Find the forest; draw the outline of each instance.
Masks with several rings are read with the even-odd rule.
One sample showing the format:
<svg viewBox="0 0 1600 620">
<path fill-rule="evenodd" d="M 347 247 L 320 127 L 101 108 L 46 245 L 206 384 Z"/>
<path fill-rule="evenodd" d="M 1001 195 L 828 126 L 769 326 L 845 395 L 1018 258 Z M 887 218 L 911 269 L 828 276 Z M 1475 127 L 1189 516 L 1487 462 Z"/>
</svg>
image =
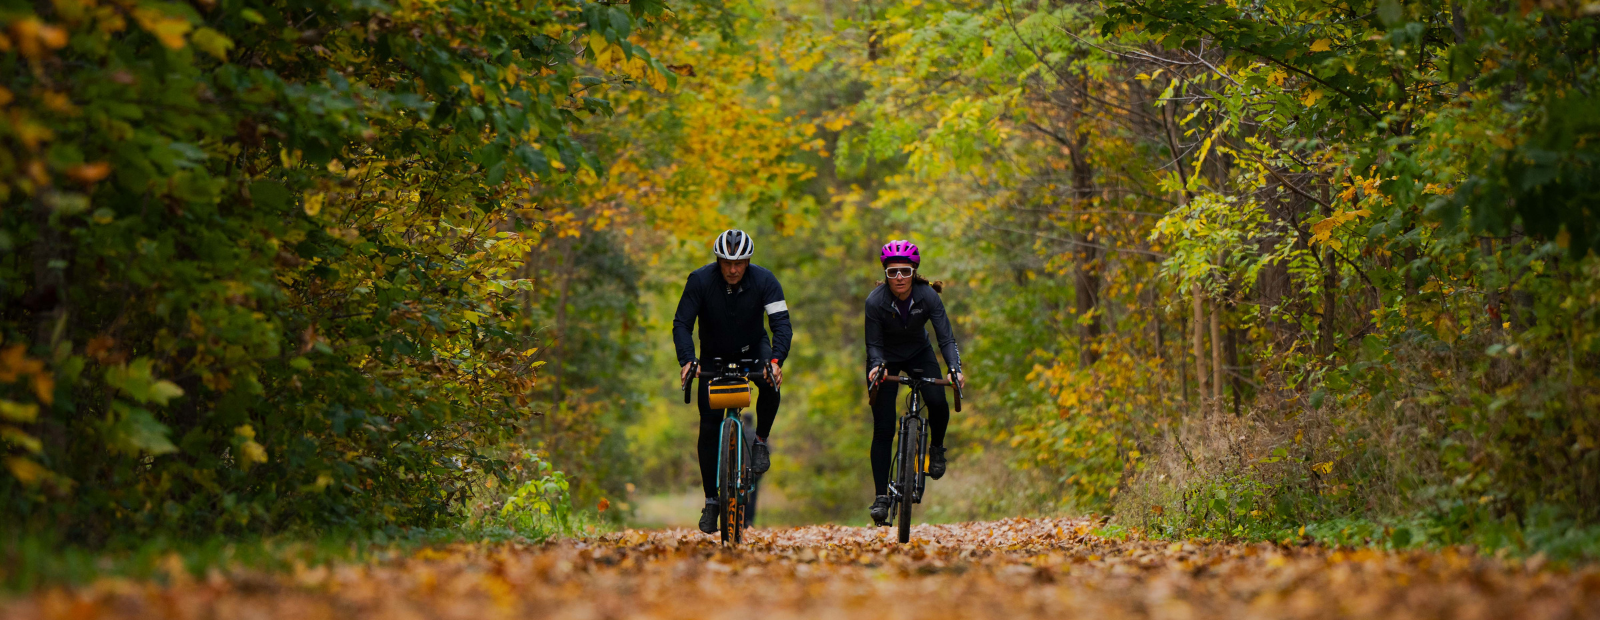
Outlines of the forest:
<svg viewBox="0 0 1600 620">
<path fill-rule="evenodd" d="M 871 495 L 861 312 L 882 271 L 877 248 L 890 239 L 914 239 L 948 309 L 967 364 L 967 407 L 951 421 L 951 475 L 934 485 L 920 517 L 929 523 L 1093 516 L 1096 532 L 1161 540 L 1288 541 L 1393 549 L 1453 547 L 1583 561 L 1600 551 L 1600 45 L 1600 4 L 1583 0 L 642 0 L 1 0 L 0 24 L 0 555 L 13 564 L 39 548 L 121 549 L 148 541 L 356 535 L 382 541 L 439 533 L 543 539 L 650 525 L 644 506 L 696 493 L 695 411 L 681 402 L 670 324 L 687 272 L 711 262 L 710 240 L 728 227 L 751 233 L 756 263 L 781 279 L 795 327 L 761 525 L 866 524 Z"/>
</svg>

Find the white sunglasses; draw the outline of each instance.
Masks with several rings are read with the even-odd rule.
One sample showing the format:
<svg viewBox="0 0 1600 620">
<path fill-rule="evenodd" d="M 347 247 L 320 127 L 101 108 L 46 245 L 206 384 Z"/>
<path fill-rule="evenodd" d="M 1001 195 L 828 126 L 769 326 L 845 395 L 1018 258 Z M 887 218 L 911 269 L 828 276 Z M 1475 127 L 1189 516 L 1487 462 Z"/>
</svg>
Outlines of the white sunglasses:
<svg viewBox="0 0 1600 620">
<path fill-rule="evenodd" d="M 885 269 L 885 276 L 889 279 L 900 279 L 909 278 L 913 276 L 915 269 L 911 267 L 897 267 Z"/>
</svg>

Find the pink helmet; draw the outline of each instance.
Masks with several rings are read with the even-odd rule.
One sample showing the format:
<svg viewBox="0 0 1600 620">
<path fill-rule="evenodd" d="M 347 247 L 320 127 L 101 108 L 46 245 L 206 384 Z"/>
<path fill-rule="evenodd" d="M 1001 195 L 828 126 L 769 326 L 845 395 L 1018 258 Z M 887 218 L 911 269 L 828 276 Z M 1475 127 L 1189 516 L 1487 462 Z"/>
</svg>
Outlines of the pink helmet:
<svg viewBox="0 0 1600 620">
<path fill-rule="evenodd" d="M 880 254 L 880 262 L 885 265 L 894 260 L 900 260 L 909 262 L 916 266 L 920 266 L 920 257 L 919 248 L 913 243 L 907 240 L 893 240 L 883 245 Z"/>
</svg>

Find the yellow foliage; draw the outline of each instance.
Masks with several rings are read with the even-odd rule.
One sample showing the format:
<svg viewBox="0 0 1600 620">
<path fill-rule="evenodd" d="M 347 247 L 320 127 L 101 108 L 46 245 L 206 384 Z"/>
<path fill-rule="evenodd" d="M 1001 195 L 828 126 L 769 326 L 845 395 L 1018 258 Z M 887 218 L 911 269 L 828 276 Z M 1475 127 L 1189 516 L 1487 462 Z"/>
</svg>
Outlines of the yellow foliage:
<svg viewBox="0 0 1600 620">
<path fill-rule="evenodd" d="M 38 406 L 34 404 L 17 403 L 9 400 L 0 400 L 0 418 L 14 422 L 29 423 L 34 422 L 37 418 L 38 410 Z"/>
<path fill-rule="evenodd" d="M 14 477 L 25 485 L 32 486 L 36 485 L 49 474 L 48 470 L 26 457 L 20 456 L 13 456 L 5 459 L 6 465 Z"/>
<path fill-rule="evenodd" d="M 637 216 L 680 237 L 697 238 L 729 225 L 719 213 L 723 204 L 744 203 L 816 174 L 810 167 L 788 160 L 789 154 L 806 146 L 814 124 L 783 118 L 780 98 L 753 99 L 745 93 L 748 84 L 777 65 L 788 46 L 762 40 L 756 49 L 736 52 L 683 46 L 666 50 L 657 56 L 665 65 L 703 67 L 703 73 L 679 81 L 678 90 L 666 94 L 683 128 L 675 142 L 663 146 L 673 155 L 656 165 L 656 152 L 646 148 L 625 150 L 616 157 L 604 178 L 587 183 L 580 204 L 608 206 L 587 209 L 582 218 L 569 214 L 550 217 L 558 236 L 576 236 L 582 227 L 616 226 Z M 659 92 L 669 89 L 665 77 L 644 61 L 616 63 L 611 68 L 646 81 Z M 618 107 L 650 104 L 640 92 L 617 97 Z"/>
<path fill-rule="evenodd" d="M 141 7 L 133 10 L 133 16 L 142 28 L 156 37 L 162 45 L 170 49 L 182 49 L 186 44 L 185 35 L 194 27 L 187 19 L 171 16 L 159 9 L 148 7 Z"/>
<path fill-rule="evenodd" d="M 309 216 L 317 216 L 321 211 L 326 195 L 321 193 L 314 193 L 306 196 L 304 202 L 304 212 Z"/>
<path fill-rule="evenodd" d="M 1335 249 L 1342 248 L 1342 241 L 1330 238 L 1334 231 L 1341 225 L 1356 220 L 1357 218 L 1371 215 L 1371 211 L 1366 208 L 1350 211 L 1341 210 L 1326 218 L 1312 225 L 1312 241 L 1316 243 L 1324 243 Z"/>
</svg>

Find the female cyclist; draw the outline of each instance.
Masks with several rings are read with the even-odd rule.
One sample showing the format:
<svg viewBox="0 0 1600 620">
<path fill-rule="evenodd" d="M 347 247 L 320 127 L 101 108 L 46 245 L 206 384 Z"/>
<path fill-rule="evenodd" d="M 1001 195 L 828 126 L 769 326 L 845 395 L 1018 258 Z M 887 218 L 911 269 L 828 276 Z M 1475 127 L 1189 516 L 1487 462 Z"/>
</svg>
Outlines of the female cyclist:
<svg viewBox="0 0 1600 620">
<path fill-rule="evenodd" d="M 902 373 L 927 378 L 939 377 L 939 366 L 925 331 L 925 324 L 932 323 L 943 357 L 949 369 L 949 379 L 964 387 L 958 345 L 954 337 L 939 293 L 942 289 L 942 283 L 928 281 L 919 274 L 920 254 L 917 245 L 905 240 L 893 240 L 881 247 L 880 261 L 885 270 L 885 278 L 868 296 L 865 303 L 865 343 L 869 384 L 876 385 L 879 378 Z M 895 406 L 899 383 L 884 383 L 872 405 L 874 427 L 871 448 L 871 463 L 876 496 L 869 512 L 877 525 L 887 525 L 889 502 L 887 493 L 896 420 Z M 943 388 L 933 387 L 922 392 L 931 427 L 928 477 L 940 479 L 947 469 L 943 442 L 949 419 L 949 408 Z"/>
</svg>

